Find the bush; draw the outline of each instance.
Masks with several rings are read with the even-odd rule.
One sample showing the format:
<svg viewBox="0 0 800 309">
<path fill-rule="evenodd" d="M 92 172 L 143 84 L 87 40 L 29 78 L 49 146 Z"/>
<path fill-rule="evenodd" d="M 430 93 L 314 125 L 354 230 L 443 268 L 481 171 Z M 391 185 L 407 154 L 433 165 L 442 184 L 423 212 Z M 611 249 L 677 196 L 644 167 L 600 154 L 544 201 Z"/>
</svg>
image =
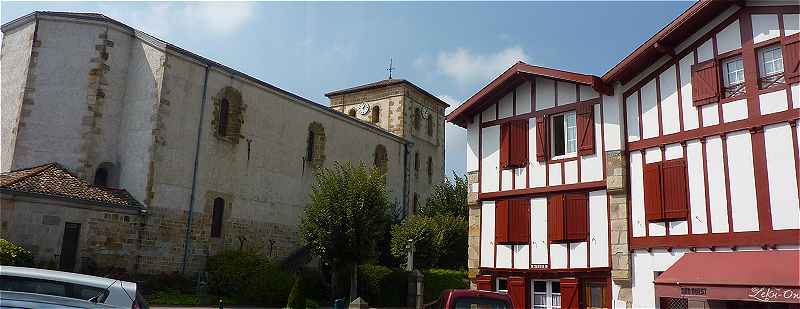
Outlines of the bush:
<svg viewBox="0 0 800 309">
<path fill-rule="evenodd" d="M 195 306 L 201 304 L 198 296 L 194 294 L 187 294 L 174 289 L 167 289 L 154 292 L 153 294 L 146 298 L 148 302 L 152 305 L 176 305 Z"/>
<path fill-rule="evenodd" d="M 468 221 L 464 218 L 446 215 L 436 215 L 431 217 L 421 216 L 415 216 L 392 227 L 391 240 L 391 253 L 398 259 L 403 259 L 407 255 L 408 239 L 414 239 L 414 267 L 420 269 L 435 268 L 466 269 Z"/>
<path fill-rule="evenodd" d="M 33 256 L 31 252 L 23 247 L 15 244 L 9 241 L 4 239 L 0 239 L 0 265 L 32 267 L 33 265 Z"/>
<path fill-rule="evenodd" d="M 298 309 L 306 309 L 306 300 L 304 294 L 303 280 L 302 276 L 296 276 L 298 277 L 294 280 L 294 284 L 288 298 L 287 308 Z"/>
<path fill-rule="evenodd" d="M 230 250 L 209 258 L 208 262 L 209 284 L 209 293 L 223 298 L 225 304 L 241 304 L 277 307 L 284 306 L 292 284 L 292 277 L 289 273 L 270 263 L 266 257 L 257 252 L 249 250 Z"/>
<path fill-rule="evenodd" d="M 392 269 L 384 266 L 376 265 L 360 265 L 358 281 L 359 287 L 359 295 L 369 303 L 371 307 L 404 307 L 406 303 L 408 275 L 406 271 L 398 269 Z"/>
<path fill-rule="evenodd" d="M 425 303 L 434 300 L 440 296 L 441 292 L 447 289 L 464 289 L 469 287 L 467 272 L 463 271 L 442 269 L 431 269 L 423 271 L 424 279 L 424 295 Z"/>
</svg>

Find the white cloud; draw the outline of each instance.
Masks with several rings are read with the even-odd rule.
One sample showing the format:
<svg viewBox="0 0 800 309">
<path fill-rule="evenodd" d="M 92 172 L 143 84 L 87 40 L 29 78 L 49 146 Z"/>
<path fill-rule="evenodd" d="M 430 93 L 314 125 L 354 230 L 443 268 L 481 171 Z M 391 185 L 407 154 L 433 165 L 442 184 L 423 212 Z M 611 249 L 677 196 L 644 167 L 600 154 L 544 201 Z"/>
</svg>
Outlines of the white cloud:
<svg viewBox="0 0 800 309">
<path fill-rule="evenodd" d="M 183 22 L 189 22 L 193 26 L 201 26 L 212 32 L 219 34 L 224 34 L 233 32 L 237 30 L 252 18 L 254 9 L 250 3 L 246 2 L 205 2 L 201 3 L 194 3 L 185 5 L 183 12 L 185 18 Z"/>
<path fill-rule="evenodd" d="M 486 81 L 494 78 L 510 66 L 519 61 L 528 61 L 528 56 L 521 47 L 510 47 L 493 53 L 487 54 L 477 54 L 467 49 L 459 48 L 454 51 L 439 53 L 436 64 L 438 70 L 445 75 L 450 77 L 463 84 Z"/>
<path fill-rule="evenodd" d="M 103 12 L 107 15 L 140 30 L 164 39 L 173 31 L 187 33 L 196 33 L 200 35 L 223 35 L 235 32 L 252 19 L 254 10 L 251 3 L 243 2 L 201 2 L 197 3 L 166 4 L 158 3 L 153 3 L 145 5 L 140 5 L 141 9 L 133 10 L 116 6 L 101 6 Z"/>
<path fill-rule="evenodd" d="M 466 149 L 466 130 L 450 123 L 446 123 L 445 130 L 445 149 L 449 149 L 445 153 L 445 172 L 448 177 L 452 176 L 453 171 L 460 176 L 464 176 L 466 173 L 466 157 L 464 149 Z M 447 95 L 441 95 L 437 97 L 451 106 L 447 108 L 446 113 L 449 113 L 460 105 L 462 101 L 456 99 Z"/>
</svg>

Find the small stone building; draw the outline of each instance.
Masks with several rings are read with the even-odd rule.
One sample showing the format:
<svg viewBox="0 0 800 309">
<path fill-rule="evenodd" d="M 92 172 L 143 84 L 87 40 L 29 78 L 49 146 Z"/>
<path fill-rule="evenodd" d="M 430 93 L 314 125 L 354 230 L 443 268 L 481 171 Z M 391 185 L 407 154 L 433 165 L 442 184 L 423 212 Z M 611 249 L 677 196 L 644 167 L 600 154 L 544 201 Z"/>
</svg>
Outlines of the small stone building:
<svg viewBox="0 0 800 309">
<path fill-rule="evenodd" d="M 296 229 L 318 171 L 344 161 L 378 167 L 386 172 L 386 184 L 397 215 L 404 216 L 428 197 L 428 183 L 439 182 L 443 174 L 444 102 L 409 82 L 369 88 L 373 91 L 392 88 L 391 102 L 411 112 L 424 106 L 435 131 L 422 133 L 426 143 L 418 142 L 415 137 L 311 101 L 236 70 L 163 41 L 100 14 L 47 12 L 35 12 L 2 25 L 2 146 L 0 150 L 0 171 L 10 175 L 52 162 L 92 188 L 106 187 L 127 192 L 142 205 L 126 217 L 138 225 L 138 233 L 87 233 L 92 222 L 82 221 L 76 267 L 66 269 L 79 269 L 83 260 L 103 266 L 106 256 L 118 255 L 115 265 L 124 264 L 130 270 L 148 273 L 182 270 L 194 271 L 204 269 L 206 258 L 226 248 L 252 247 L 277 260 L 290 256 L 303 246 Z M 20 224 L 4 209 L 13 199 L 3 200 L 3 238 L 36 246 L 37 260 L 47 260 L 62 255 L 59 245 L 40 244 L 32 225 Z M 54 208 L 62 201 L 39 195 L 37 201 L 54 206 L 33 221 L 50 223 L 54 240 L 63 239 L 69 211 Z M 120 208 L 95 208 L 81 217 L 108 220 L 125 220 Z M 401 129 L 411 116 L 381 107 L 377 116 Z M 29 211 L 17 206 L 13 216 L 26 216 Z M 395 85 L 411 90 L 397 94 Z M 412 154 L 423 151 L 417 160 Z"/>
</svg>

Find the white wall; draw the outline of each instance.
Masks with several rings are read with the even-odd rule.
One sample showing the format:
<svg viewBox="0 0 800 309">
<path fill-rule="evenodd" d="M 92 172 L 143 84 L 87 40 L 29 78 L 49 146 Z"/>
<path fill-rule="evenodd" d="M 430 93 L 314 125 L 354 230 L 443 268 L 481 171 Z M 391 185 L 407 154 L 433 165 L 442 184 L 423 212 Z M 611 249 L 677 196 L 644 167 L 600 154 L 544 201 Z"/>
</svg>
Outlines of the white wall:
<svg viewBox="0 0 800 309">
<path fill-rule="evenodd" d="M 797 183 L 795 164 L 796 156 L 793 152 L 792 138 L 791 127 L 785 123 L 764 127 L 764 135 L 767 163 L 767 172 L 769 181 L 770 203 L 773 229 L 779 230 L 800 228 L 800 210 L 798 198 Z"/>
<path fill-rule="evenodd" d="M 481 192 L 495 192 L 499 190 L 499 152 L 500 130 L 500 125 L 496 126 L 488 127 L 482 129 L 481 142 L 481 153 L 482 157 L 481 170 Z"/>
<path fill-rule="evenodd" d="M 494 267 L 494 256 L 495 222 L 495 201 L 483 201 L 481 208 L 481 232 L 480 263 L 481 267 Z"/>
</svg>

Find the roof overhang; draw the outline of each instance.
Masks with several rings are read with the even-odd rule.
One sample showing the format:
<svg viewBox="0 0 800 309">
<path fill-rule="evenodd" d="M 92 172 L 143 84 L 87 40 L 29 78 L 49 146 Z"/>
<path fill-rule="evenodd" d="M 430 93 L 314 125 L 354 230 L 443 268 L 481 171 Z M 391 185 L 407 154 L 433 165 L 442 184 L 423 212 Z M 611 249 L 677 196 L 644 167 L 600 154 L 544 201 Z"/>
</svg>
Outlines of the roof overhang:
<svg viewBox="0 0 800 309">
<path fill-rule="evenodd" d="M 589 86 L 601 94 L 613 95 L 613 88 L 607 84 L 603 82 L 601 78 L 595 76 L 530 65 L 523 62 L 517 62 L 503 73 L 449 114 L 447 116 L 447 121 L 463 127 L 470 121 L 471 116 L 475 114 L 487 106 L 498 100 L 509 91 L 528 81 L 537 76 Z"/>
<path fill-rule="evenodd" d="M 705 252 L 687 253 L 683 256 L 655 280 L 656 297 L 693 298 L 769 302 L 800 303 L 800 250 L 772 250 L 767 251 Z"/>
<path fill-rule="evenodd" d="M 603 77 L 603 81 L 610 84 L 617 81 L 626 83 L 657 60 L 665 55 L 672 55 L 675 46 L 684 41 L 718 15 L 733 5 L 743 6 L 743 1 L 723 1 L 701 0 L 690 7 L 675 19 L 645 42 L 606 73 Z"/>
</svg>

